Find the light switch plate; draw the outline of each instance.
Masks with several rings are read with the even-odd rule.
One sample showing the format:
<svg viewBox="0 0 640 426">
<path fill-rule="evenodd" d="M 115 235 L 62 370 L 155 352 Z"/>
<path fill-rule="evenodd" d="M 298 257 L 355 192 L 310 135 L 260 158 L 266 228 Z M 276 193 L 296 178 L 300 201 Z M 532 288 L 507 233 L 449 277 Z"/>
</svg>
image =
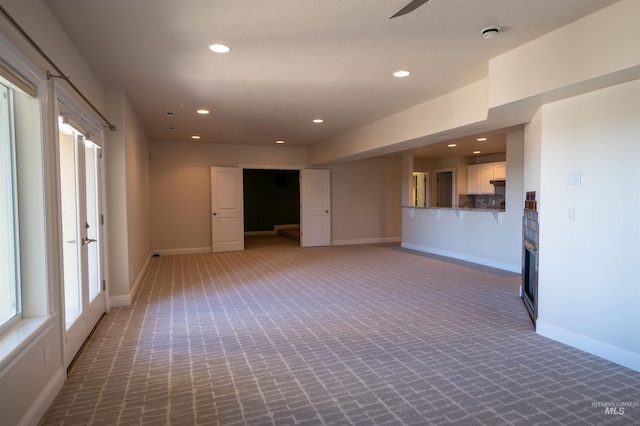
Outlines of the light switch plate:
<svg viewBox="0 0 640 426">
<path fill-rule="evenodd" d="M 574 172 L 569 172 L 567 176 L 567 184 L 570 185 L 581 185 L 581 172 L 579 171 L 572 171 Z"/>
</svg>

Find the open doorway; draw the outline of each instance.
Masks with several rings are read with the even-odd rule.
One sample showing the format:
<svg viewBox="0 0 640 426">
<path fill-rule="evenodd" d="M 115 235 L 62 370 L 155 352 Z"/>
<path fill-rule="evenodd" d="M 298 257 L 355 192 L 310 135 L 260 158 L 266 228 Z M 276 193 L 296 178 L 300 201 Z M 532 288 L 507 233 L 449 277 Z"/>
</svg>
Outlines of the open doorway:
<svg viewBox="0 0 640 426">
<path fill-rule="evenodd" d="M 245 235 L 266 235 L 276 233 L 299 241 L 300 237 L 300 170 L 248 169 L 243 169 L 244 226 Z"/>
<path fill-rule="evenodd" d="M 434 192 L 431 205 L 437 207 L 453 207 L 454 197 L 453 191 L 454 189 L 454 175 L 453 170 L 441 170 L 435 172 Z"/>
<path fill-rule="evenodd" d="M 429 176 L 428 172 L 413 172 L 413 182 L 412 207 L 428 207 L 429 193 Z"/>
<path fill-rule="evenodd" d="M 329 169 L 288 169 L 282 170 L 233 167 L 213 167 L 211 169 L 212 235 L 212 252 L 244 250 L 244 235 L 265 235 L 278 233 L 283 228 L 298 228 L 298 239 L 302 247 L 331 246 L 330 173 Z"/>
</svg>

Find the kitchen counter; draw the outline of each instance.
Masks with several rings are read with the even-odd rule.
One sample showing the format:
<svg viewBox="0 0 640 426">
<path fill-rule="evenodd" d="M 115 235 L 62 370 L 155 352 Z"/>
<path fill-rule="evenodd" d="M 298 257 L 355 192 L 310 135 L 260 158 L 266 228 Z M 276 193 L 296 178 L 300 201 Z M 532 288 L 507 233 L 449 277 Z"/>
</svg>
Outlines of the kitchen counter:
<svg viewBox="0 0 640 426">
<path fill-rule="evenodd" d="M 493 217 L 494 221 L 498 224 L 500 223 L 500 217 L 507 209 L 485 208 L 450 207 L 424 207 L 402 206 L 412 218 L 414 211 L 429 211 L 439 220 L 443 215 L 452 214 L 460 221 L 465 214 L 473 214 L 490 213 Z"/>
<path fill-rule="evenodd" d="M 421 207 L 407 206 L 403 206 L 403 208 L 411 209 L 432 210 L 446 210 L 444 211 L 451 210 L 470 211 L 491 212 L 505 212 L 507 209 L 491 208 L 479 208 L 457 207 Z"/>
<path fill-rule="evenodd" d="M 402 208 L 402 247 L 405 248 L 458 259 L 520 273 L 522 268 L 521 262 L 522 240 L 522 213 L 514 209 L 442 208 L 407 207 Z"/>
</svg>

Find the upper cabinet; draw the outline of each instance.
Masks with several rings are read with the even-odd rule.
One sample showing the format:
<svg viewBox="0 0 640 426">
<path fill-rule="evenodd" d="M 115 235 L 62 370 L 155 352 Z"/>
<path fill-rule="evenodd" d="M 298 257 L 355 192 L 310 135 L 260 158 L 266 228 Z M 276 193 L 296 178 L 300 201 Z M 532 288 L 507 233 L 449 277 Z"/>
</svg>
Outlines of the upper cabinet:
<svg viewBox="0 0 640 426">
<path fill-rule="evenodd" d="M 468 194 L 494 194 L 494 185 L 491 184 L 491 180 L 502 179 L 506 179 L 506 162 L 495 162 L 493 163 L 488 163 L 472 165 L 467 166 L 468 176 Z"/>
<path fill-rule="evenodd" d="M 497 162 L 499 163 L 494 163 L 494 175 L 493 179 L 496 180 L 506 180 L 506 162 Z"/>
</svg>

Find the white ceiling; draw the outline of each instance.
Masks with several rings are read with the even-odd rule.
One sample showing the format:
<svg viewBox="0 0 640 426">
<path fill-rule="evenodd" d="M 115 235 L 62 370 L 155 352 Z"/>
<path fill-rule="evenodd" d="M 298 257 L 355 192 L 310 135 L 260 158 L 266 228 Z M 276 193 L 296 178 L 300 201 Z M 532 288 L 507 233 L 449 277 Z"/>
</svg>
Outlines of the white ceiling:
<svg viewBox="0 0 640 426">
<path fill-rule="evenodd" d="M 387 18 L 407 4 L 408 0 L 45 0 L 105 86 L 125 90 L 151 140 L 190 141 L 193 134 L 201 135 L 201 143 L 272 145 L 281 138 L 287 146 L 300 147 L 309 146 L 425 101 L 486 76 L 487 60 L 615 2 L 608 0 L 431 0 L 410 14 L 392 19 Z M 483 40 L 480 29 L 491 25 L 501 26 L 499 37 Z M 232 50 L 226 54 L 214 54 L 207 47 L 215 42 L 228 44 Z M 395 79 L 391 74 L 399 69 L 411 70 L 411 77 Z M 209 116 L 200 116 L 194 112 L 199 106 L 211 109 Z M 325 119 L 323 124 L 313 124 L 315 118 Z"/>
</svg>

